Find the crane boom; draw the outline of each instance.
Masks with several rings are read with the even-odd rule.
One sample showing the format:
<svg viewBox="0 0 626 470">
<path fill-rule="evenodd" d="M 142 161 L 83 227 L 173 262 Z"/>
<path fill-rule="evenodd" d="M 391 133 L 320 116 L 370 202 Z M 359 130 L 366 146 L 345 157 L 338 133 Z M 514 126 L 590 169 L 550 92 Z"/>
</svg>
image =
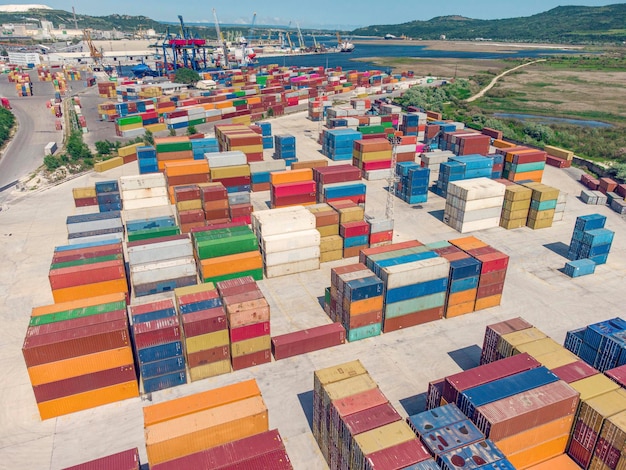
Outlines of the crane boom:
<svg viewBox="0 0 626 470">
<path fill-rule="evenodd" d="M 303 50 L 305 49 L 305 44 L 303 36 L 298 22 L 296 22 L 297 29 L 298 33 L 298 37 L 299 45 L 300 49 Z"/>
<path fill-rule="evenodd" d="M 248 40 L 251 41 L 254 39 L 255 35 L 255 25 L 257 17 L 257 13 L 255 12 L 254 11 L 252 21 L 249 29 L 248 36 Z"/>
<path fill-rule="evenodd" d="M 227 43 L 221 31 L 217 14 L 214 7 L 212 11 L 214 18 L 215 24 L 218 43 L 219 41 L 222 45 L 223 51 L 223 61 L 222 68 L 229 69 L 228 52 L 228 48 Z"/>
</svg>

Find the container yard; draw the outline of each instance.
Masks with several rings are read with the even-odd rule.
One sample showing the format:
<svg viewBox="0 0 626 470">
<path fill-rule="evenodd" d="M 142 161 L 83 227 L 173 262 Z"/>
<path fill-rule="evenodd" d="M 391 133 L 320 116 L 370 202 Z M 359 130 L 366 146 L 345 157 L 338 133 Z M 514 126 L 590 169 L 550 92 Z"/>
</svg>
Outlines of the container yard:
<svg viewBox="0 0 626 470">
<path fill-rule="evenodd" d="M 332 126 L 318 136 L 321 102 L 307 111 L 265 121 L 258 134 L 245 125 L 220 125 L 202 140 L 157 138 L 154 146 L 134 146 L 120 152 L 124 165 L 88 174 L 18 199 L 1 212 L 6 260 L 0 273 L 5 331 L 1 356 L 6 376 L 0 389 L 3 400 L 2 461 L 10 468 L 88 469 L 89 462 L 110 468 L 165 468 L 424 469 L 451 468 L 480 458 L 492 468 L 613 468 L 623 464 L 618 436 L 624 428 L 624 372 L 620 354 L 625 323 L 620 322 L 626 264 L 623 218 L 609 206 L 590 204 L 582 197 L 578 170 L 547 164 L 547 152 L 508 146 L 496 135 L 491 148 L 485 135 L 433 120 L 422 130 L 423 116 L 407 113 L 395 156 L 384 136 L 394 120 L 375 116 L 360 121 L 346 104 L 327 114 Z M 411 149 L 423 148 L 421 132 L 435 140 L 432 128 L 446 129 L 421 160 Z M 388 169 L 397 168 L 391 221 L 388 217 Z M 112 132 L 133 133 L 133 119 L 110 125 Z M 604 180 L 593 190 L 616 195 L 619 188 Z M 566 150 L 548 149 L 552 159 L 569 160 Z M 585 261 L 594 263 L 590 274 L 574 263 Z"/>
</svg>

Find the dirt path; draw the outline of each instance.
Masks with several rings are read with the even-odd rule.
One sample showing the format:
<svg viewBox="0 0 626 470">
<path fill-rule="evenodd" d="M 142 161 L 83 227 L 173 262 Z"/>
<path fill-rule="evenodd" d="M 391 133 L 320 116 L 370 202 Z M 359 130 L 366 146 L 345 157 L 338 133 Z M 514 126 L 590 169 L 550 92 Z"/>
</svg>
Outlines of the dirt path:
<svg viewBox="0 0 626 470">
<path fill-rule="evenodd" d="M 490 83 L 484 88 L 476 94 L 466 100 L 467 102 L 471 102 L 481 97 L 495 85 L 499 79 L 509 73 L 526 66 L 540 62 L 543 62 L 547 59 L 540 59 L 533 61 L 522 64 L 515 67 L 507 70 L 494 77 Z"/>
</svg>

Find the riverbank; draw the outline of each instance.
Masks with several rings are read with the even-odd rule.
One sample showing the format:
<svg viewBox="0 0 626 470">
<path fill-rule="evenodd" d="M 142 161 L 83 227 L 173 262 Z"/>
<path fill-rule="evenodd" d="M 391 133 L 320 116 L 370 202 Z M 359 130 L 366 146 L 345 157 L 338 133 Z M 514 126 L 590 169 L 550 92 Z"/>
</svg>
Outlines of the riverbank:
<svg viewBox="0 0 626 470">
<path fill-rule="evenodd" d="M 356 45 L 371 44 L 397 46 L 401 45 L 414 46 L 423 46 L 427 49 L 431 50 L 452 51 L 479 52 L 493 52 L 502 53 L 509 52 L 514 53 L 522 49 L 584 50 L 585 46 L 579 45 L 547 44 L 512 43 L 485 41 L 459 41 L 437 40 L 422 40 L 410 39 L 406 40 L 396 39 L 387 40 L 383 39 L 354 39 L 350 41 Z"/>
</svg>

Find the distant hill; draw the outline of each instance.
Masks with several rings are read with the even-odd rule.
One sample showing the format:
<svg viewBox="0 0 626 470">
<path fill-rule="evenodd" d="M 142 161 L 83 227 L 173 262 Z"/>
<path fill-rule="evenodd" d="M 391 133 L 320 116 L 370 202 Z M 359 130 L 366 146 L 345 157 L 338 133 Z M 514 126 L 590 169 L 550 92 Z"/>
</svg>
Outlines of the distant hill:
<svg viewBox="0 0 626 470">
<path fill-rule="evenodd" d="M 479 38 L 486 40 L 530 42 L 535 43 L 543 42 L 581 44 L 602 43 L 623 43 L 626 39 L 626 3 L 595 7 L 573 6 L 561 6 L 533 16 L 493 20 L 480 20 L 456 16 L 445 16 L 433 18 L 427 21 L 415 21 L 393 25 L 375 25 L 357 29 L 350 33 L 355 36 L 383 36 L 388 33 L 397 36 L 405 35 L 412 38 L 431 39 L 439 39 L 443 35 L 450 40 L 472 40 Z"/>
</svg>

